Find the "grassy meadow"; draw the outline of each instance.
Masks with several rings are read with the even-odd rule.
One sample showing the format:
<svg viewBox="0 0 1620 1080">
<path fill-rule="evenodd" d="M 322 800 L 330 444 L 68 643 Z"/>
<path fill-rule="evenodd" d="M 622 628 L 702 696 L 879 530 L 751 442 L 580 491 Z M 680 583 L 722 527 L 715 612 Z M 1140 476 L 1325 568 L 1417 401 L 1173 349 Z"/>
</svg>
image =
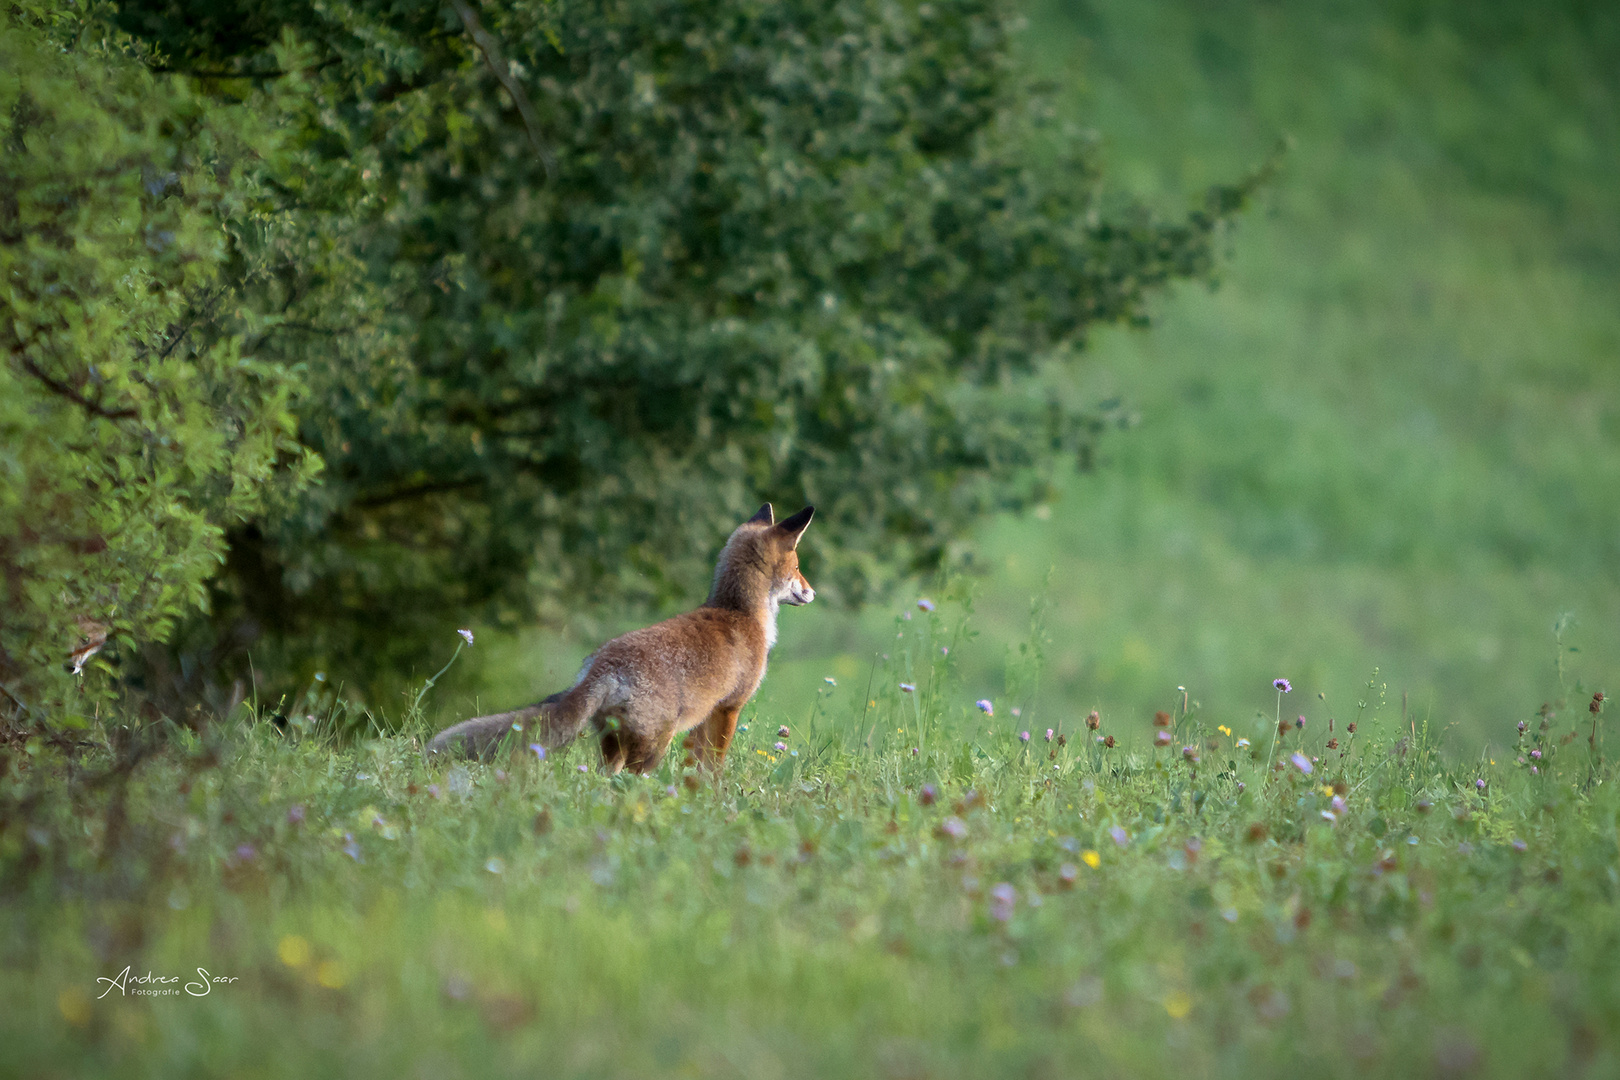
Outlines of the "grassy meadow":
<svg viewBox="0 0 1620 1080">
<path fill-rule="evenodd" d="M 1127 749 L 1105 722 L 1022 738 L 1004 718 L 960 706 L 960 678 L 939 643 L 962 641 L 959 611 L 912 619 L 872 689 L 824 684 L 811 719 L 784 727 L 763 714 L 738 735 L 723 781 L 712 786 L 671 761 L 651 777 L 604 777 L 589 744 L 543 761 L 526 748 L 494 765 L 424 763 L 419 714 L 408 732 L 340 746 L 307 721 L 286 732 L 249 714 L 225 742 L 144 769 L 126 793 L 127 820 L 79 818 L 70 796 L 40 792 L 36 887 L 0 909 L 0 1073 L 22 1076 L 492 1077 L 1604 1076 L 1619 1070 L 1617 783 L 1603 752 L 1609 720 L 1584 709 L 1528 725 L 1516 758 L 1456 763 L 1374 683 L 1355 719 L 1329 728 L 1320 702 L 1280 693 L 1265 721 L 1234 729 L 1179 706 L 1158 719 L 1164 747 Z M 57 900 L 64 879 L 80 898 Z"/>
</svg>

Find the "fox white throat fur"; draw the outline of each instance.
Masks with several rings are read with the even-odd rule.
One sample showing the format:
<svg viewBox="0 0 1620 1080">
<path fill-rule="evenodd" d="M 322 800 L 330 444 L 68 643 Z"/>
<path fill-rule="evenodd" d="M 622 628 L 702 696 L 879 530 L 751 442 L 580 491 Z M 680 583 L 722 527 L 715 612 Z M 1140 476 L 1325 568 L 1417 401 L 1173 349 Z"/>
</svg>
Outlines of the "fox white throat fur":
<svg viewBox="0 0 1620 1080">
<path fill-rule="evenodd" d="M 721 552 L 708 599 L 698 609 L 606 642 L 587 659 L 574 686 L 523 709 L 464 721 L 439 733 L 428 743 L 428 754 L 458 754 L 489 759 L 502 747 L 558 749 L 589 729 L 599 736 L 604 768 L 611 773 L 626 768 L 642 774 L 657 767 L 677 735 L 690 731 L 685 747 L 696 761 L 716 771 L 721 767 L 741 710 L 763 680 L 768 653 L 775 643 L 780 606 L 802 606 L 814 600 L 815 591 L 799 570 L 798 545 L 815 512 L 810 505 L 778 523 L 768 503 L 733 532 Z"/>
</svg>

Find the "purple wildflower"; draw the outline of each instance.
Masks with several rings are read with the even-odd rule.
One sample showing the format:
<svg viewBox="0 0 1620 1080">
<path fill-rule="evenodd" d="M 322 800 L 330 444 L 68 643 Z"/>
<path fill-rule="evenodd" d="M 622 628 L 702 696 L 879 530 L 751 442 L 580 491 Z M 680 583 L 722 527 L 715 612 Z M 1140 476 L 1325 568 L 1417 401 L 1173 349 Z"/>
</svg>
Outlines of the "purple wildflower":
<svg viewBox="0 0 1620 1080">
<path fill-rule="evenodd" d="M 531 751 L 535 753 L 538 761 L 545 761 L 547 757 L 547 753 L 546 749 L 542 744 L 536 743 L 530 743 L 528 747 Z"/>
<path fill-rule="evenodd" d="M 1015 908 L 1017 896 L 1015 889 L 1008 883 L 999 883 L 990 890 L 991 902 L 990 914 L 992 918 L 1004 923 L 1010 920 Z"/>
<path fill-rule="evenodd" d="M 994 716 L 993 703 L 988 699 L 980 699 L 974 703 L 979 710 L 987 715 Z"/>
<path fill-rule="evenodd" d="M 1183 758 L 1189 762 L 1198 762 L 1198 752 L 1194 746 L 1183 746 L 1182 753 Z"/>
<path fill-rule="evenodd" d="M 301 804 L 295 804 L 287 810 L 287 820 L 289 824 L 296 825 L 302 824 L 305 819 L 305 807 Z"/>
<path fill-rule="evenodd" d="M 1542 757 L 1542 751 L 1538 749 L 1533 749 L 1530 753 L 1530 757 L 1532 760 L 1539 761 Z"/>
<path fill-rule="evenodd" d="M 1130 837 L 1127 831 L 1121 826 L 1115 825 L 1109 829 L 1109 834 L 1114 843 L 1119 847 L 1124 848 L 1130 843 Z"/>
<path fill-rule="evenodd" d="M 244 843 L 237 846 L 235 850 L 235 854 L 238 860 L 245 862 L 252 861 L 256 856 L 257 852 L 253 845 L 248 843 Z"/>
<path fill-rule="evenodd" d="M 1314 767 L 1311 761 L 1304 755 L 1296 751 L 1291 758 L 1292 764 L 1304 774 L 1309 775 L 1314 771 Z"/>
<path fill-rule="evenodd" d="M 437 784 L 429 784 L 426 789 L 429 795 L 436 799 L 441 798 L 441 791 Z"/>
<path fill-rule="evenodd" d="M 360 849 L 352 833 L 347 832 L 343 834 L 345 842 L 342 851 L 357 862 L 361 861 L 361 856 Z"/>
<path fill-rule="evenodd" d="M 1077 881 L 1079 873 L 1077 864 L 1065 862 L 1061 866 L 1059 872 L 1059 881 L 1063 888 L 1071 888 Z"/>
<path fill-rule="evenodd" d="M 577 771 L 582 774 L 587 772 L 587 766 L 583 764 L 577 765 Z"/>
<path fill-rule="evenodd" d="M 786 751 L 787 747 L 785 743 L 781 741 L 778 741 L 773 744 L 773 749 L 780 753 Z"/>
<path fill-rule="evenodd" d="M 1482 778 L 1480 778 L 1475 781 L 1476 790 L 1483 791 L 1486 787 L 1486 781 Z"/>
<path fill-rule="evenodd" d="M 917 602 L 917 607 L 925 612 L 933 612 L 936 608 L 935 603 L 927 598 L 920 598 Z"/>
<path fill-rule="evenodd" d="M 1297 717 L 1295 724 L 1296 729 L 1303 729 L 1306 724 L 1306 718 L 1303 714 Z"/>
<path fill-rule="evenodd" d="M 932 805 L 937 801 L 938 795 L 937 787 L 931 783 L 923 785 L 919 791 L 918 801 L 925 806 Z"/>
<path fill-rule="evenodd" d="M 1521 734 L 1525 733 L 1527 729 L 1527 723 L 1522 720 L 1517 723 L 1517 731 Z"/>
<path fill-rule="evenodd" d="M 1168 746 L 1173 741 L 1171 735 L 1168 731 L 1161 730 L 1156 734 L 1154 742 L 1155 746 L 1160 747 Z"/>
<path fill-rule="evenodd" d="M 1049 743 L 1051 742 L 1055 734 L 1054 729 L 1046 729 L 1045 737 L 1045 741 Z"/>
<path fill-rule="evenodd" d="M 1291 692 L 1292 688 L 1291 684 L 1287 678 L 1276 678 L 1273 684 L 1275 689 L 1285 694 Z"/>
<path fill-rule="evenodd" d="M 778 736 L 784 739 L 790 736 L 790 730 L 788 726 L 783 725 L 778 728 Z"/>
<path fill-rule="evenodd" d="M 1027 744 L 1030 740 L 1030 732 L 1026 730 L 1019 733 L 1019 737 L 1020 741 Z"/>
<path fill-rule="evenodd" d="M 1515 852 L 1522 853 L 1526 852 L 1528 849 L 1526 842 L 1519 838 L 1514 838 L 1511 842 L 1511 846 Z"/>
<path fill-rule="evenodd" d="M 458 629 L 457 632 L 469 647 L 474 644 L 474 633 L 469 629 Z"/>
<path fill-rule="evenodd" d="M 899 689 L 903 692 L 908 694 L 915 692 L 916 688 L 914 684 L 906 683 L 903 682 L 899 684 Z"/>
<path fill-rule="evenodd" d="M 944 819 L 938 827 L 938 831 L 942 838 L 958 841 L 962 840 L 967 834 L 968 830 L 964 821 L 958 817 L 953 815 Z"/>
</svg>

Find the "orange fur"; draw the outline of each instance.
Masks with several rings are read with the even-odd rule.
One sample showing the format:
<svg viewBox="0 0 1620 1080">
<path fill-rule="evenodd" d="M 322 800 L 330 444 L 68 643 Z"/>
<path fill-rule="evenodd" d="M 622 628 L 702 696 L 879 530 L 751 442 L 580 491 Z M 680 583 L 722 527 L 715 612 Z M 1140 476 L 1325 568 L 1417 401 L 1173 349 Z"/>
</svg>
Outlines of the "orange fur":
<svg viewBox="0 0 1620 1080">
<path fill-rule="evenodd" d="M 768 652 L 776 640 L 776 614 L 781 603 L 797 606 L 811 602 L 815 592 L 800 572 L 796 547 L 814 512 L 811 506 L 778 524 L 768 503 L 754 517 L 734 531 L 721 553 L 709 599 L 698 609 L 610 640 L 588 658 L 574 686 L 522 710 L 468 720 L 439 732 L 428 745 L 429 754 L 455 752 L 488 759 L 508 737 L 518 747 L 534 740 L 550 750 L 564 745 L 590 727 L 599 732 L 605 770 L 645 773 L 655 769 L 678 734 L 692 730 L 686 746 L 698 761 L 718 771 L 733 736 L 739 713 L 763 680 Z"/>
</svg>

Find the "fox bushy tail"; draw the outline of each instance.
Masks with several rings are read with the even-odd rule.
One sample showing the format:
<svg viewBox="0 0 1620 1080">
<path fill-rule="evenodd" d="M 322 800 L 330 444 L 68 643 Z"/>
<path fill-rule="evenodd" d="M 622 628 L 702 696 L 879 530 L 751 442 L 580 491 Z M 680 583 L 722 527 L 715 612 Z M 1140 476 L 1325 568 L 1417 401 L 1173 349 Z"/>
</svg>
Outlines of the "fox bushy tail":
<svg viewBox="0 0 1620 1080">
<path fill-rule="evenodd" d="M 432 738 L 426 749 L 428 755 L 448 754 L 487 760 L 493 758 L 504 740 L 518 746 L 536 742 L 550 750 L 559 747 L 577 737 L 597 712 L 607 694 L 599 680 L 580 684 L 570 690 L 553 694 L 537 704 L 508 712 L 469 719 L 446 729 Z"/>
</svg>

